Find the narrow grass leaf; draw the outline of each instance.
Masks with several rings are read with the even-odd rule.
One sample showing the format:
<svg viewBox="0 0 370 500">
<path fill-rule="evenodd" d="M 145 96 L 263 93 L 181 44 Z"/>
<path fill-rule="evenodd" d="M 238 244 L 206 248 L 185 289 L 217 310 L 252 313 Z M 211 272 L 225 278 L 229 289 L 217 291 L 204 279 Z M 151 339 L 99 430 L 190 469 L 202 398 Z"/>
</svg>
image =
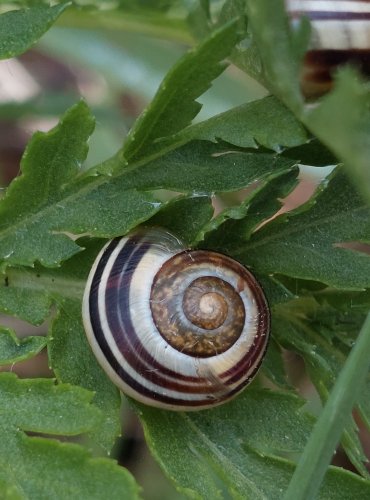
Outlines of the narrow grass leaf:
<svg viewBox="0 0 370 500">
<path fill-rule="evenodd" d="M 357 341 L 351 352 L 345 365 L 332 391 L 306 446 L 285 496 L 285 500 L 300 500 L 314 498 L 319 489 L 322 480 L 341 435 L 344 427 L 350 417 L 353 406 L 358 401 L 361 390 L 369 373 L 370 345 L 370 313 L 364 324 Z"/>
</svg>

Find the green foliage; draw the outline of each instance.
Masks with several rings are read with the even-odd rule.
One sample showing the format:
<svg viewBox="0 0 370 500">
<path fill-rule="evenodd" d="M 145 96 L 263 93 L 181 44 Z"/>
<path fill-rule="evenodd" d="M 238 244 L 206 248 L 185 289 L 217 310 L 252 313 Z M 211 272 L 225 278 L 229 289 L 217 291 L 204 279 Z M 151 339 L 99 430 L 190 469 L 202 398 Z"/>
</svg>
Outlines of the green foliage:
<svg viewBox="0 0 370 500">
<path fill-rule="evenodd" d="M 134 189 L 142 190 L 163 188 L 175 191 L 213 194 L 217 192 L 233 191 L 247 187 L 257 180 L 261 180 L 288 170 L 295 166 L 295 161 L 268 153 L 255 154 L 249 151 L 234 150 L 224 143 L 220 145 L 202 141 L 198 141 L 190 143 L 147 163 L 141 167 L 139 177 L 137 169 L 131 170 L 116 179 L 121 189 Z"/>
<path fill-rule="evenodd" d="M 59 127 L 46 134 L 42 133 L 35 134 L 29 144 L 23 158 L 21 167 L 23 175 L 19 177 L 11 184 L 1 204 L 0 213 L 2 220 L 2 239 L 0 252 L 3 259 L 15 264 L 31 264 L 37 259 L 42 263 L 50 266 L 58 263 L 58 255 L 60 251 L 65 258 L 74 254 L 79 247 L 63 234 L 53 235 L 44 224 L 48 218 L 46 212 L 52 211 L 51 218 L 54 222 L 51 231 L 56 230 L 62 212 L 66 209 L 60 202 L 63 198 L 63 190 L 70 177 L 77 175 L 78 167 L 85 159 L 87 152 L 86 142 L 92 131 L 94 123 L 87 106 L 82 103 L 71 110 L 60 123 Z M 29 224 L 33 226 L 32 237 L 25 227 Z M 32 238 L 28 243 L 27 235 Z M 57 244 L 53 242 L 55 235 Z"/>
<path fill-rule="evenodd" d="M 113 497 L 126 494 L 128 498 L 137 498 L 137 490 L 131 476 L 109 460 L 93 458 L 87 450 L 75 444 L 61 443 L 55 440 L 27 436 L 26 432 L 64 436 L 75 436 L 87 432 L 96 427 L 101 418 L 101 412 L 91 404 L 91 393 L 81 388 L 60 384 L 56 386 L 52 380 L 41 379 L 27 380 L 19 380 L 11 373 L 2 373 L 0 379 L 1 436 L 0 455 L 1 470 L 0 482 L 3 486 L 2 497 L 26 499 L 31 498 L 103 498 L 104 494 Z"/>
<path fill-rule="evenodd" d="M 302 401 L 292 395 L 288 396 L 263 390 L 255 390 L 251 389 L 229 404 L 213 410 L 199 413 L 178 414 L 139 407 L 139 413 L 142 419 L 148 442 L 170 477 L 176 478 L 182 490 L 196 498 L 224 498 L 228 491 L 231 498 L 272 498 L 280 488 L 282 492 L 289 480 L 292 464 L 278 458 L 279 453 L 296 453 L 302 448 L 311 428 L 312 420 L 309 416 L 301 411 Z M 189 459 L 185 461 L 180 459 L 186 449 Z"/>
<path fill-rule="evenodd" d="M 191 247 L 198 239 L 202 237 L 200 233 L 204 227 L 212 218 L 214 211 L 212 204 L 212 198 L 207 195 L 190 195 L 176 198 L 170 202 L 159 212 L 155 216 L 151 218 L 150 223 L 167 229 L 178 236 L 183 242 Z"/>
<path fill-rule="evenodd" d="M 78 235 L 88 231 L 98 236 L 109 236 L 126 232 L 137 224 L 157 211 L 161 205 L 151 193 L 137 192 L 134 187 L 128 186 L 124 197 L 121 196 L 124 181 L 117 177 L 117 182 L 109 183 L 105 178 L 96 180 L 92 178 L 82 181 L 78 176 L 83 161 L 87 153 L 87 146 L 86 142 L 93 130 L 94 121 L 86 104 L 82 101 L 69 110 L 56 128 L 47 133 L 36 133 L 30 142 L 23 157 L 21 166 L 23 175 L 17 178 L 10 186 L 0 206 L 0 213 L 3 223 L 0 233 L 0 254 L 7 263 L 29 265 L 37 261 L 47 266 L 54 266 L 79 251 L 80 247 L 65 234 L 67 231 Z M 99 205 L 101 209 L 97 212 L 92 209 Z"/>
<path fill-rule="evenodd" d="M 262 390 L 250 389 L 228 405 L 209 411 L 198 413 L 179 414 L 140 407 L 138 411 L 143 423 L 148 442 L 154 454 L 170 477 L 175 478 L 182 491 L 192 498 L 259 498 L 281 498 L 289 482 L 294 465 L 290 460 L 282 459 L 281 455 L 288 456 L 301 450 L 312 428 L 312 419 L 302 409 L 302 401 L 297 396 Z M 346 475 L 346 491 L 342 490 L 343 483 L 336 484 L 337 479 L 341 480 L 338 470 L 332 469 L 328 474 L 319 498 L 345 499 L 349 492 L 356 498 L 365 498 L 370 492 L 370 484 L 353 475 Z M 185 449 L 187 453 L 188 460 L 182 460 Z"/>
<path fill-rule="evenodd" d="M 102 244 L 99 240 L 93 242 L 82 240 L 85 250 L 84 254 L 78 254 L 66 262 L 62 267 L 54 269 L 43 268 L 39 265 L 34 269 L 27 269 L 27 285 L 26 290 L 31 300 L 35 297 L 41 301 L 41 308 L 34 299 L 35 308 L 34 314 L 42 321 L 48 316 L 51 305 L 58 307 L 58 313 L 51 327 L 48 342 L 49 359 L 58 381 L 81 386 L 94 392 L 94 402 L 102 411 L 103 417 L 97 427 L 91 435 L 91 439 L 106 453 L 110 451 L 120 430 L 119 419 L 120 398 L 117 390 L 108 380 L 106 376 L 97 364 L 87 344 L 81 320 L 81 300 L 87 276 L 93 261 Z M 36 354 L 46 343 L 44 338 L 30 337 L 20 342 L 13 339 L 14 335 L 8 332 L 5 338 L 8 343 L 13 340 L 3 355 L 8 352 L 19 357 L 16 361 Z M 7 268 L 7 284 L 6 291 L 11 293 L 14 289 L 16 294 L 25 277 L 19 269 Z M 13 314 L 18 317 L 30 320 L 27 316 L 29 306 L 21 301 L 17 301 L 18 308 L 13 309 Z M 15 362 L 7 359 L 3 363 Z M 45 310 L 44 304 L 49 305 Z"/>
<path fill-rule="evenodd" d="M 370 231 L 370 209 L 347 181 L 346 176 L 336 169 L 329 181 L 321 184 L 316 194 L 304 205 L 287 215 L 277 219 L 267 227 L 257 232 L 241 250 L 236 250 L 235 254 L 244 262 L 263 273 L 275 272 L 298 278 L 319 281 L 337 288 L 352 289 L 370 288 L 370 259 L 368 254 L 346 248 L 344 244 L 358 241 L 368 242 Z"/>
<path fill-rule="evenodd" d="M 246 6 L 253 35 L 253 41 L 257 46 L 269 47 L 266 51 L 256 51 L 253 45 L 249 49 L 250 55 L 243 58 L 243 65 L 260 79 L 270 88 L 290 107 L 294 110 L 300 109 L 303 103 L 299 87 L 298 75 L 303 54 L 307 47 L 309 38 L 309 27 L 305 18 L 295 28 L 291 28 L 286 14 L 284 10 L 284 0 L 275 0 L 274 9 L 271 9 L 271 3 L 267 0 L 259 2 L 252 0 L 246 0 Z"/>
<path fill-rule="evenodd" d="M 286 108 L 275 97 L 269 97 L 246 104 L 184 129 L 171 140 L 177 139 L 181 142 L 199 139 L 215 142 L 221 140 L 242 148 L 256 148 L 260 146 L 279 152 L 284 147 L 293 147 L 303 143 L 309 138 L 304 128 Z M 280 126 L 284 121 L 284 127 Z"/>
<path fill-rule="evenodd" d="M 61 3 L 53 7 L 43 6 L 36 6 L 26 9 L 21 9 L 7 12 L 0 16 L 0 59 L 5 59 L 20 55 L 34 45 L 38 40 L 53 24 L 70 3 Z"/>
<path fill-rule="evenodd" d="M 268 183 L 262 183 L 260 187 L 253 190 L 249 196 L 247 196 L 243 202 L 237 206 L 226 209 L 211 221 L 207 228 L 206 240 L 201 244 L 205 247 L 211 247 L 227 254 L 235 252 L 239 247 L 244 249 L 247 242 L 260 224 L 269 219 L 278 212 L 282 205 L 281 200 L 287 196 L 297 185 L 298 168 L 296 167 L 290 171 L 281 173 L 277 172 L 276 178 L 272 178 Z M 260 230 L 257 234 L 261 234 Z"/>
<path fill-rule="evenodd" d="M 28 322 L 35 325 L 39 325 L 43 322 L 50 312 L 51 302 L 50 297 L 42 289 L 42 287 L 35 286 L 32 271 L 28 272 L 24 269 L 14 269 L 4 276 L 4 280 L 0 290 L 0 308 L 1 312 L 7 314 L 15 316 Z"/>
<path fill-rule="evenodd" d="M 312 434 L 284 498 L 303 499 L 317 494 L 318 486 L 324 475 L 325 466 L 329 461 L 337 443 L 340 437 L 341 429 L 345 424 L 352 407 L 359 398 L 361 389 L 368 375 L 369 364 L 368 355 L 370 340 L 370 313 L 368 315 L 362 330 L 344 368 L 340 374 L 322 414 Z M 341 425 L 329 426 L 333 420 L 341 423 Z M 316 484 L 309 479 L 314 476 L 319 479 Z"/>
<path fill-rule="evenodd" d="M 39 353 L 46 345 L 46 341 L 44 337 L 29 336 L 22 340 L 18 339 L 13 331 L 4 328 L 0 330 L 0 365 L 5 365 L 18 362 L 32 357 Z"/>
<path fill-rule="evenodd" d="M 197 48 L 187 54 L 178 65 L 173 68 L 163 81 L 149 108 L 143 112 L 128 136 L 123 149 L 123 157 L 128 163 L 155 153 L 158 147 L 153 144 L 159 139 L 175 133 L 190 124 L 192 120 L 200 111 L 201 105 L 194 100 L 208 89 L 212 81 L 225 69 L 225 65 L 219 62 L 228 56 L 238 40 L 236 29 L 236 22 L 231 22 L 213 33 Z"/>
<path fill-rule="evenodd" d="M 52 326 L 49 347 L 49 355 L 50 363 L 59 381 L 67 382 L 84 387 L 95 393 L 94 402 L 102 411 L 104 417 L 99 425 L 90 434 L 91 439 L 107 453 L 109 453 L 120 430 L 119 414 L 120 404 L 120 397 L 116 388 L 111 384 L 102 370 L 96 363 L 88 345 L 81 320 L 81 310 L 80 301 L 64 301 L 59 307 L 59 314 Z"/>
<path fill-rule="evenodd" d="M 370 149 L 369 137 L 370 119 L 368 108 L 369 97 L 365 87 L 359 80 L 359 76 L 352 68 L 345 68 L 337 74 L 335 90 L 325 98 L 317 109 L 306 113 L 304 120 L 317 137 L 324 141 L 331 150 L 343 161 L 349 176 L 355 183 L 360 192 L 370 200 L 370 175 L 368 165 L 368 156 Z"/>
<path fill-rule="evenodd" d="M 361 499 L 370 497 L 370 483 L 365 465 L 366 459 L 351 412 L 354 404 L 364 426 L 370 429 L 369 328 L 358 335 L 370 307 L 370 209 L 368 88 L 351 68 L 339 71 L 335 89 L 313 106 L 307 106 L 300 92 L 299 71 L 311 30 L 304 20 L 293 30 L 285 13 L 283 0 L 277 0 L 272 10 L 270 0 L 147 2 L 139 1 L 104 5 L 93 2 L 76 10 L 64 2 L 49 8 L 41 2 L 13 2 L 24 9 L 0 15 L 0 57 L 19 55 L 36 42 L 64 11 L 62 20 L 66 25 L 124 27 L 190 41 L 190 32 L 204 37 L 167 74 L 153 99 L 133 125 L 122 147 L 113 155 L 86 168 L 85 162 L 96 119 L 84 99 L 66 110 L 58 124 L 48 132 L 35 132 L 24 153 L 19 176 L 11 183 L 0 203 L 0 256 L 1 262 L 0 311 L 38 326 L 49 319 L 49 335 L 18 338 L 12 329 L 0 329 L 0 365 L 10 365 L 36 356 L 45 346 L 56 380 L 20 380 L 10 373 L 0 373 L 0 497 L 5 499 L 138 498 L 138 487 L 127 471 L 108 458 L 95 458 L 92 453 L 108 456 L 120 431 L 120 396 L 97 363 L 84 336 L 80 303 L 89 270 L 105 239 L 125 234 L 140 224 L 166 227 L 191 247 L 207 248 L 232 255 L 253 271 L 265 290 L 272 312 L 272 340 L 262 367 L 263 376 L 235 400 L 221 407 L 197 413 L 170 413 L 131 403 L 140 416 L 151 452 L 180 491 L 191 498 L 296 498 L 303 483 L 305 498 Z M 197 101 L 226 67 L 227 58 L 261 82 L 274 94 L 233 108 L 194 124 L 202 105 Z M 297 381 L 286 376 L 286 350 L 304 360 L 307 375 L 325 406 L 315 428 L 315 418 L 303 409 L 305 401 L 295 396 Z M 285 198 L 297 188 L 300 164 L 313 165 L 322 178 L 321 167 L 344 164 L 323 180 L 306 203 L 278 217 Z M 328 465 L 339 440 L 349 458 L 361 476 Z M 0 109 L 4 116 L 20 116 L 35 109 L 35 102 Z M 43 109 L 52 116 L 62 107 L 52 99 Z M 60 442 L 69 436 L 79 443 Z M 317 481 L 318 494 L 309 489 Z M 262 387 L 267 378 L 271 390 Z M 108 117 L 100 113 L 98 123 Z M 189 4 L 193 10 L 186 19 Z"/>
<path fill-rule="evenodd" d="M 310 378 L 314 384 L 322 400 L 326 401 L 337 377 L 343 368 L 349 350 L 348 345 L 339 341 L 339 336 L 343 330 L 347 333 L 351 329 L 357 333 L 363 321 L 364 311 L 348 316 L 342 310 L 338 310 L 326 304 L 319 306 L 317 301 L 310 297 L 282 305 L 277 308 L 275 320 L 273 327 L 275 337 L 281 345 L 298 353 L 304 359 Z M 350 459 L 363 474 L 367 476 L 366 468 L 362 465 L 366 458 L 361 450 L 361 446 L 356 432 L 357 428 L 352 420 L 348 418 L 343 436 L 342 443 Z M 369 399 L 368 389 L 365 385 L 360 401 Z M 351 298 L 352 304 L 356 303 L 355 299 Z M 317 334 L 321 329 L 322 335 Z M 306 318 L 301 318 L 304 313 Z M 347 395 L 352 395 L 352 391 Z"/>
</svg>

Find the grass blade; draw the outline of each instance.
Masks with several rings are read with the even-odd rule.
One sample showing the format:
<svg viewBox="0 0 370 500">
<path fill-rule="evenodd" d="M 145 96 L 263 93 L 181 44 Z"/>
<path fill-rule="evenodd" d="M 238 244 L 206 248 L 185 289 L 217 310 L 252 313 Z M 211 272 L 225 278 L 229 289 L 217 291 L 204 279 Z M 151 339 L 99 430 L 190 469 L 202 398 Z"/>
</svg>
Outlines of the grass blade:
<svg viewBox="0 0 370 500">
<path fill-rule="evenodd" d="M 316 424 L 299 462 L 283 500 L 309 500 L 315 498 L 334 451 L 340 439 L 343 429 L 351 414 L 352 408 L 358 399 L 369 369 L 370 359 L 370 313 L 369 313 L 354 347 L 342 371 Z"/>
</svg>

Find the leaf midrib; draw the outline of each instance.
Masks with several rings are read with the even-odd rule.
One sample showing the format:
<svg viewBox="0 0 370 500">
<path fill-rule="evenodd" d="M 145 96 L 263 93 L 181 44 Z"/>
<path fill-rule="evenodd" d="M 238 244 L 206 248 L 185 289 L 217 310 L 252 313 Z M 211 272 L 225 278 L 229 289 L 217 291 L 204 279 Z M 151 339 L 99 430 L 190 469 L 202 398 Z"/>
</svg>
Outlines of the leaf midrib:
<svg viewBox="0 0 370 500">
<path fill-rule="evenodd" d="M 43 269 L 42 273 L 39 277 L 37 272 L 39 271 L 27 268 L 8 268 L 6 274 L 9 279 L 10 286 L 20 288 L 24 290 L 28 289 L 36 291 L 41 291 L 54 296 L 61 296 L 75 300 L 81 300 L 82 298 L 86 282 L 86 280 L 73 278 L 69 276 L 61 277 L 54 275 L 47 275 L 47 268 Z M 27 281 L 25 281 L 25 276 L 27 277 Z"/>
<path fill-rule="evenodd" d="M 279 232 L 275 232 L 262 238 L 257 241 L 250 243 L 251 240 L 247 241 L 243 247 L 239 246 L 233 251 L 233 255 L 241 254 L 248 250 L 257 248 L 263 245 L 269 244 L 277 239 L 279 240 L 286 236 L 290 236 L 296 233 L 302 232 L 306 233 L 308 229 L 321 226 L 322 225 L 334 221 L 344 213 L 339 212 L 336 214 L 319 219 L 319 223 L 316 218 L 310 223 L 304 224 L 304 230 L 302 225 L 292 227 L 289 229 L 285 228 Z M 283 215 L 276 219 L 275 220 L 274 225 L 280 224 L 280 228 L 288 218 L 288 221 L 300 216 L 302 212 L 295 215 L 291 214 Z M 366 204 L 362 205 L 352 209 L 346 213 L 350 212 L 351 214 L 355 214 L 363 210 L 368 208 Z M 333 237 L 330 243 L 342 243 L 345 241 L 353 241 L 353 239 L 349 240 L 333 241 Z M 360 242 L 367 242 L 363 239 L 359 239 Z M 258 231 L 253 234 L 258 236 Z M 305 213 L 309 212 L 311 208 L 309 208 Z M 353 226 L 354 230 L 358 227 Z M 277 222 L 279 218 L 281 222 Z M 342 250 L 348 250 L 347 248 Z"/>
<path fill-rule="evenodd" d="M 41 205 L 36 212 L 28 213 L 18 221 L 12 224 L 0 231 L 0 241 L 6 237 L 11 233 L 15 232 L 17 228 L 21 228 L 24 224 L 36 222 L 41 218 L 39 217 L 46 218 L 54 210 L 61 201 L 63 201 L 67 204 L 74 201 L 76 198 L 81 197 L 87 193 L 91 192 L 110 180 L 113 179 L 104 176 L 100 176 L 95 180 L 90 182 L 85 186 L 64 197 L 60 197 L 56 199 L 49 205 Z M 76 176 L 69 184 L 70 187 L 74 181 L 79 180 Z M 126 189 L 130 191 L 130 188 Z M 63 195 L 63 192 L 59 193 Z"/>
<path fill-rule="evenodd" d="M 249 487 L 253 491 L 255 496 L 254 499 L 268 500 L 268 498 L 264 495 L 255 486 L 239 469 L 227 456 L 220 452 L 219 448 L 205 435 L 186 413 L 181 413 L 182 416 L 186 423 L 198 437 L 200 441 L 204 443 L 206 447 L 210 449 L 213 454 L 217 457 L 221 464 L 226 463 L 228 464 L 229 470 L 233 470 L 235 474 L 239 477 L 242 483 L 248 483 Z"/>
</svg>

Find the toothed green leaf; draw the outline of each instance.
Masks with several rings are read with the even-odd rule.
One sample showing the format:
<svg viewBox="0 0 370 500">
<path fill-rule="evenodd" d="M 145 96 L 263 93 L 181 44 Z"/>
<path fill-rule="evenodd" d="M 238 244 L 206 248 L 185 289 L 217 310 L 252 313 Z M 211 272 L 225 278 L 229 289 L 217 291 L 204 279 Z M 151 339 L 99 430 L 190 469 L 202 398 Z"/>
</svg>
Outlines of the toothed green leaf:
<svg viewBox="0 0 370 500">
<path fill-rule="evenodd" d="M 101 412 L 91 404 L 93 393 L 80 388 L 67 385 L 55 385 L 54 381 L 44 379 L 20 380 L 13 374 L 3 372 L 0 376 L 0 411 L 2 416 L 0 427 L 0 495 L 4 498 L 38 499 L 63 498 L 87 498 L 102 499 L 108 496 L 115 499 L 120 495 L 130 499 L 137 498 L 137 489 L 133 480 L 129 474 L 110 460 L 93 458 L 87 450 L 75 444 L 62 443 L 51 439 L 28 437 L 24 432 L 62 436 L 75 436 L 92 430 L 98 425 L 102 417 Z"/>
<path fill-rule="evenodd" d="M 228 56 L 238 40 L 237 25 L 235 21 L 227 24 L 211 34 L 202 44 L 188 52 L 178 64 L 171 70 L 163 81 L 152 102 L 139 118 L 130 132 L 123 149 L 123 155 L 126 161 L 130 162 L 147 156 L 161 149 L 160 143 L 155 144 L 156 139 L 174 134 L 188 125 L 200 110 L 201 106 L 195 99 L 205 92 L 211 85 L 211 82 L 227 67 L 221 61 Z"/>
<path fill-rule="evenodd" d="M 180 414 L 171 412 L 160 411 L 140 406 L 138 410 L 144 426 L 146 437 L 153 453 L 167 474 L 175 483 L 179 491 L 193 498 L 209 498 L 222 499 L 226 496 L 235 499 L 246 498 L 250 499 L 281 498 L 294 471 L 294 463 L 281 456 L 301 451 L 312 429 L 313 420 L 302 410 L 302 401 L 295 396 L 263 390 L 247 389 L 244 393 L 232 402 L 213 410 Z M 345 500 L 347 495 L 352 495 L 356 498 L 366 498 L 370 493 L 370 482 L 364 481 L 354 474 L 346 472 L 339 468 L 331 468 L 326 477 L 318 498 L 336 500 Z"/>
<path fill-rule="evenodd" d="M 0 328 L 0 365 L 3 365 L 15 363 L 31 358 L 40 352 L 47 344 L 47 340 L 41 336 L 29 336 L 23 339 L 18 339 L 13 331 L 5 328 Z"/>
<path fill-rule="evenodd" d="M 314 197 L 303 206 L 288 214 L 279 217 L 256 232 L 243 248 L 232 253 L 244 262 L 263 274 L 278 273 L 298 278 L 318 281 L 338 288 L 359 290 L 370 287 L 370 255 L 350 247 L 353 242 L 370 243 L 370 209 L 348 181 L 344 173 L 337 169 L 328 181 L 323 182 Z"/>
<path fill-rule="evenodd" d="M 48 30 L 70 3 L 68 2 L 50 7 L 45 5 L 36 6 L 29 8 L 10 11 L 0 15 L 0 59 L 5 59 L 17 56 L 21 54 L 34 45 L 43 34 Z"/>
</svg>

